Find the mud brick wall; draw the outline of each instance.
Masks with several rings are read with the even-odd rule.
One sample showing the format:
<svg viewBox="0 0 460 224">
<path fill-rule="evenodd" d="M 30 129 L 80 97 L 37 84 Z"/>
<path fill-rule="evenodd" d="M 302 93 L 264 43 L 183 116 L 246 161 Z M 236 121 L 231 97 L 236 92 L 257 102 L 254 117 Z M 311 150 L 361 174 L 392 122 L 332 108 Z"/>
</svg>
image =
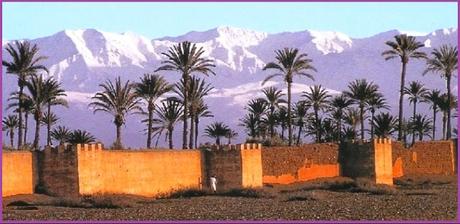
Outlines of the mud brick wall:
<svg viewBox="0 0 460 224">
<path fill-rule="evenodd" d="M 375 178 L 374 161 L 374 152 L 370 143 L 365 143 L 361 144 L 357 143 L 345 143 L 341 146 L 340 153 L 340 160 L 342 171 L 342 175 L 347 177 L 356 178 Z"/>
<path fill-rule="evenodd" d="M 201 151 L 197 150 L 105 150 L 99 145 L 85 145 L 77 147 L 78 159 L 79 191 L 81 195 L 94 194 L 131 194 L 152 197 L 156 196 L 176 190 L 188 188 L 201 188 L 202 184 L 203 168 Z"/>
<path fill-rule="evenodd" d="M 363 178 L 370 179 L 378 184 L 382 184 L 393 185 L 392 149 L 392 143 L 390 139 L 373 139 L 372 142 L 363 144 L 357 143 L 346 143 L 342 145 L 340 152 L 340 158 L 343 176 L 354 178 Z"/>
<path fill-rule="evenodd" d="M 2 151 L 2 197 L 20 194 L 32 194 L 34 189 L 36 178 L 36 174 L 33 165 L 34 156 L 32 152 L 28 151 Z"/>
<path fill-rule="evenodd" d="M 64 196 L 75 196 L 79 194 L 78 164 L 77 161 L 76 152 L 73 150 L 61 147 L 58 149 L 53 149 L 47 148 L 41 152 L 37 152 L 37 166 L 39 178 L 39 184 L 49 195 Z"/>
<path fill-rule="evenodd" d="M 395 142 L 392 144 L 393 150 L 393 154 L 392 158 L 393 162 L 393 177 L 399 177 L 407 175 L 422 175 L 426 174 L 447 175 L 454 175 L 456 171 L 456 153 L 454 147 L 454 143 L 451 141 L 431 141 L 427 142 L 416 142 L 411 148 L 406 148 L 399 142 Z"/>
<path fill-rule="evenodd" d="M 326 143 L 324 144 L 310 144 L 297 147 L 271 147 L 262 149 L 263 183 L 274 184 L 286 184 L 326 177 L 334 177 L 340 175 L 340 167 L 338 161 L 338 145 Z"/>
<path fill-rule="evenodd" d="M 223 189 L 240 188 L 242 185 L 242 174 L 241 151 L 234 149 L 226 150 L 220 149 L 222 150 L 217 150 L 205 151 L 206 167 L 207 173 L 207 183 L 209 187 L 209 177 L 213 175 L 217 178 L 218 182 L 218 186 L 222 191 Z"/>
<path fill-rule="evenodd" d="M 206 172 L 207 185 L 209 186 L 209 178 L 211 175 L 215 175 L 218 181 L 218 190 L 225 190 L 239 188 L 255 188 L 262 187 L 262 171 L 261 144 L 240 144 L 238 145 L 233 145 L 229 147 L 219 149 L 215 148 L 204 151 Z"/>
</svg>

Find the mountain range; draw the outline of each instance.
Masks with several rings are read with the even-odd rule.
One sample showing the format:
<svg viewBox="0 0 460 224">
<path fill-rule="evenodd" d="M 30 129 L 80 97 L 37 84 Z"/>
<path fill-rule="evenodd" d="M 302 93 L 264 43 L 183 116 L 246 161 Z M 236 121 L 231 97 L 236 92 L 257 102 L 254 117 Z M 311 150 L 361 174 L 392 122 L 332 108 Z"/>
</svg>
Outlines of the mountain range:
<svg viewBox="0 0 460 224">
<path fill-rule="evenodd" d="M 266 33 L 240 28 L 223 26 L 201 32 L 193 31 L 180 36 L 151 39 L 131 32 L 121 33 L 112 33 L 93 29 L 65 30 L 49 36 L 28 40 L 40 48 L 39 54 L 49 57 L 42 63 L 49 68 L 49 74 L 60 81 L 68 96 L 69 108 L 55 107 L 55 111 L 60 118 L 58 125 L 65 125 L 73 129 L 86 129 L 107 145 L 114 141 L 115 128 L 109 115 L 101 113 L 93 114 L 88 105 L 91 96 L 100 89 L 99 85 L 106 80 L 121 76 L 122 80 L 138 81 L 144 73 L 152 73 L 160 64 L 164 57 L 162 53 L 175 44 L 186 40 L 196 43 L 206 51 L 204 56 L 214 60 L 216 76 L 204 77 L 214 88 L 206 100 L 215 118 L 204 118 L 200 125 L 201 133 L 205 125 L 213 121 L 222 121 L 239 132 L 238 142 L 244 141 L 246 135 L 238 120 L 245 114 L 244 108 L 248 100 L 262 96 L 261 89 L 270 86 L 276 86 L 285 90 L 284 81 L 280 79 L 269 81 L 263 87 L 260 82 L 272 72 L 261 70 L 266 63 L 274 60 L 274 50 L 286 47 L 295 47 L 312 59 L 317 72 L 313 73 L 315 80 L 295 79 L 293 88 L 294 100 L 311 85 L 321 84 L 334 94 L 346 89 L 349 82 L 358 79 L 364 78 L 377 83 L 392 108 L 392 113 L 396 115 L 400 77 L 400 60 L 385 61 L 381 54 L 387 48 L 385 41 L 392 40 L 394 36 L 405 32 L 397 30 L 390 30 L 365 38 L 353 38 L 339 32 L 306 30 L 298 32 Z M 444 44 L 458 45 L 458 32 L 456 28 L 438 29 L 428 34 L 416 34 L 417 40 L 425 44 L 424 52 L 430 53 L 432 49 Z M 437 88 L 445 92 L 445 81 L 437 75 L 433 74 L 422 75 L 425 65 L 423 60 L 412 60 L 408 66 L 406 82 L 419 79 L 428 88 Z M 123 130 L 124 144 L 135 148 L 145 146 L 145 137 L 139 115 L 130 115 Z M 3 68 L 2 105 L 6 105 L 8 94 L 17 89 L 16 76 L 7 74 Z M 170 83 L 177 82 L 180 78 L 180 74 L 172 72 L 160 72 Z M 5 50 L 5 46 L 14 40 L 2 40 L 2 58 L 8 62 L 11 58 Z M 175 146 L 181 146 L 180 137 L 181 125 L 177 125 L 175 132 Z M 420 107 L 421 112 L 431 116 L 428 105 L 422 103 Z M 453 79 L 452 92 L 457 93 L 457 80 Z M 408 117 L 411 109 L 406 100 L 405 113 Z M 213 140 L 200 135 L 201 142 Z M 166 146 L 161 138 L 160 145 Z M 3 114 L 10 113 L 3 109 Z"/>
</svg>

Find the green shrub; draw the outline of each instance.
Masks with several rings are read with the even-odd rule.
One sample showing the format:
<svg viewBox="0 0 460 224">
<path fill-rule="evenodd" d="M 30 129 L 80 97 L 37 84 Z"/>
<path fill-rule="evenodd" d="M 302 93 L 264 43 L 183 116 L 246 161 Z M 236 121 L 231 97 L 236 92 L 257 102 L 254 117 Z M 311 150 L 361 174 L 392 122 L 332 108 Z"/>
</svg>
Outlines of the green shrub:
<svg viewBox="0 0 460 224">
<path fill-rule="evenodd" d="M 166 199 L 167 199 L 174 198 L 172 199 L 180 198 L 184 198 L 197 197 L 204 196 L 208 194 L 205 190 L 190 188 L 192 189 L 180 189 L 171 193 L 159 196 L 159 198 Z"/>
<path fill-rule="evenodd" d="M 269 198 L 273 197 L 273 195 L 267 192 L 262 189 L 246 188 L 233 188 L 235 189 L 230 189 L 230 190 L 218 193 L 218 195 L 232 197 L 237 197 L 256 198 Z"/>
</svg>

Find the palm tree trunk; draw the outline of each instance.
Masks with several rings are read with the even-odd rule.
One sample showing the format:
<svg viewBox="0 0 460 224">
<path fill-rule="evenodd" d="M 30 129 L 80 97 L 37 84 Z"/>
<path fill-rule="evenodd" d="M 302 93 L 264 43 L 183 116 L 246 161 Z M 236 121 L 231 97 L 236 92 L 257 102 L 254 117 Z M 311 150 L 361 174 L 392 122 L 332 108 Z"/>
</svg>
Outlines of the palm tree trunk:
<svg viewBox="0 0 460 224">
<path fill-rule="evenodd" d="M 183 93 L 184 99 L 183 121 L 183 143 L 182 147 L 183 149 L 187 149 L 188 148 L 187 144 L 188 130 L 188 122 L 187 124 L 188 118 L 188 99 L 189 83 L 188 74 L 184 73 L 183 75 L 184 83 L 184 89 Z"/>
<path fill-rule="evenodd" d="M 419 141 L 423 141 L 423 134 L 421 131 L 419 134 Z"/>
<path fill-rule="evenodd" d="M 35 136 L 34 140 L 33 147 L 35 150 L 38 150 L 39 144 L 39 140 L 40 124 L 41 111 L 36 111 L 35 114 L 35 120 L 36 124 L 35 129 Z"/>
<path fill-rule="evenodd" d="M 18 80 L 19 92 L 19 103 L 18 108 L 19 106 L 18 115 L 18 120 L 19 124 L 18 131 L 18 149 L 20 149 L 22 145 L 23 134 L 22 129 L 23 119 L 22 121 L 22 116 L 23 94 L 24 84 L 23 86 L 23 82 L 20 77 Z"/>
<path fill-rule="evenodd" d="M 341 134 L 342 129 L 341 118 L 339 118 L 338 121 L 338 141 L 341 142 L 342 140 L 342 135 L 341 137 L 342 132 Z"/>
<path fill-rule="evenodd" d="M 169 129 L 171 130 L 168 130 L 168 137 L 169 145 L 169 149 L 173 149 L 173 129 Z"/>
<path fill-rule="evenodd" d="M 11 148 L 14 148 L 14 128 L 11 128 L 10 131 L 10 140 Z"/>
<path fill-rule="evenodd" d="M 320 143 L 321 137 L 320 129 L 319 124 L 320 126 L 319 121 L 318 109 L 315 108 L 314 111 L 315 115 L 316 129 L 317 129 L 316 132 L 316 142 L 319 143 Z"/>
<path fill-rule="evenodd" d="M 288 146 L 292 146 L 292 134 L 291 117 L 291 82 L 286 83 L 288 84 L 287 88 L 288 94 L 288 107 L 287 111 L 288 121 L 287 119 L 288 125 Z"/>
<path fill-rule="evenodd" d="M 274 135 L 274 123 L 271 122 L 270 125 L 270 138 L 272 139 Z M 271 115 L 270 113 L 271 119 L 273 119 L 274 113 L 274 107 L 269 108 L 271 109 Z"/>
<path fill-rule="evenodd" d="M 116 138 L 115 147 L 119 149 L 121 149 L 122 145 L 121 140 L 121 125 L 116 124 Z"/>
<path fill-rule="evenodd" d="M 364 141 L 364 106 L 360 106 L 360 116 L 361 132 L 361 141 Z"/>
<path fill-rule="evenodd" d="M 192 113 L 191 112 L 190 121 L 190 130 L 189 147 L 190 149 L 194 148 L 194 134 L 195 132 L 194 127 L 195 129 L 194 124 L 194 116 L 196 116 Z"/>
<path fill-rule="evenodd" d="M 283 124 L 281 128 L 282 129 L 281 134 L 281 139 L 284 140 L 284 138 L 285 128 Z"/>
<path fill-rule="evenodd" d="M 371 139 L 374 139 L 374 125 L 373 123 L 375 112 L 376 111 L 372 112 L 371 110 L 371 119 L 370 123 L 371 129 Z"/>
<path fill-rule="evenodd" d="M 433 129 L 432 140 L 435 140 L 436 126 L 436 109 L 437 111 L 436 105 L 433 105 Z"/>
<path fill-rule="evenodd" d="M 447 121 L 446 117 L 446 113 L 443 113 L 443 119 L 442 123 L 443 121 L 442 138 L 444 140 L 446 140 L 446 121 Z"/>
<path fill-rule="evenodd" d="M 147 139 L 147 148 L 150 149 L 151 147 L 152 129 L 151 131 L 152 127 L 153 115 L 153 111 L 150 106 L 149 104 L 148 113 L 148 122 Z"/>
<path fill-rule="evenodd" d="M 220 139 L 218 135 L 216 138 L 216 145 L 220 145 Z"/>
<path fill-rule="evenodd" d="M 197 115 L 195 118 L 195 148 L 198 148 L 198 137 L 199 131 L 198 129 L 199 125 L 198 127 L 199 123 L 199 119 Z"/>
<path fill-rule="evenodd" d="M 447 79 L 447 97 L 449 105 L 447 112 L 447 130 L 446 139 L 451 139 L 451 106 L 450 108 L 451 100 L 451 89 L 450 87 L 451 77 L 450 75 L 446 75 Z"/>
<path fill-rule="evenodd" d="M 302 126 L 299 126 L 298 134 L 297 139 L 297 140 L 296 144 L 299 145 L 300 141 L 300 137 L 302 129 Z"/>
<path fill-rule="evenodd" d="M 48 146 L 51 145 L 51 135 L 50 137 L 51 129 L 51 103 L 52 102 L 48 101 L 48 109 L 47 107 L 48 112 L 47 129 L 47 144 Z"/>
<path fill-rule="evenodd" d="M 26 112 L 25 111 L 24 118 L 25 118 L 24 121 L 24 139 L 23 143 L 26 144 L 27 144 L 27 139 L 28 123 L 28 114 L 30 113 Z"/>
<path fill-rule="evenodd" d="M 414 100 L 414 106 L 413 115 L 412 119 L 415 119 L 416 113 L 416 108 L 417 100 Z M 417 131 L 413 130 L 412 133 L 412 145 L 414 145 L 415 141 L 415 132 Z"/>
<path fill-rule="evenodd" d="M 398 133 L 398 139 L 399 141 L 402 139 L 403 135 L 402 130 L 403 112 L 403 102 L 404 90 L 405 82 L 406 64 L 408 62 L 403 61 L 402 63 L 401 76 L 400 91 L 399 106 Z"/>
</svg>

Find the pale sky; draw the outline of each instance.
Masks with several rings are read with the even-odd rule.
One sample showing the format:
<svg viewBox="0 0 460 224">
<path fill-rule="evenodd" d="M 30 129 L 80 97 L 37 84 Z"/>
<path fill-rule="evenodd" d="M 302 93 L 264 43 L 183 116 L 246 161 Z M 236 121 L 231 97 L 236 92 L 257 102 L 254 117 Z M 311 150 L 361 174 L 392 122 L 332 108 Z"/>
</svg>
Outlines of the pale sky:
<svg viewBox="0 0 460 224">
<path fill-rule="evenodd" d="M 457 2 L 429 3 L 309 3 L 284 3 L 280 2 L 270 3 L 163 3 L 116 3 L 112 2 L 100 3 L 78 2 L 70 3 L 54 3 L 50 2 L 30 3 L 21 3 L 3 2 L 2 24 L 3 30 L 3 40 L 20 39 L 31 39 L 50 35 L 66 29 L 79 29 L 94 28 L 104 31 L 120 33 L 130 31 L 151 38 L 180 35 L 190 31 L 204 31 L 220 26 L 231 26 L 251 29 L 271 33 L 291 31 L 299 31 L 308 29 L 324 31 L 338 31 L 355 38 L 372 36 L 377 33 L 394 29 L 414 32 L 427 33 L 440 28 L 446 28 L 457 27 Z"/>
</svg>

